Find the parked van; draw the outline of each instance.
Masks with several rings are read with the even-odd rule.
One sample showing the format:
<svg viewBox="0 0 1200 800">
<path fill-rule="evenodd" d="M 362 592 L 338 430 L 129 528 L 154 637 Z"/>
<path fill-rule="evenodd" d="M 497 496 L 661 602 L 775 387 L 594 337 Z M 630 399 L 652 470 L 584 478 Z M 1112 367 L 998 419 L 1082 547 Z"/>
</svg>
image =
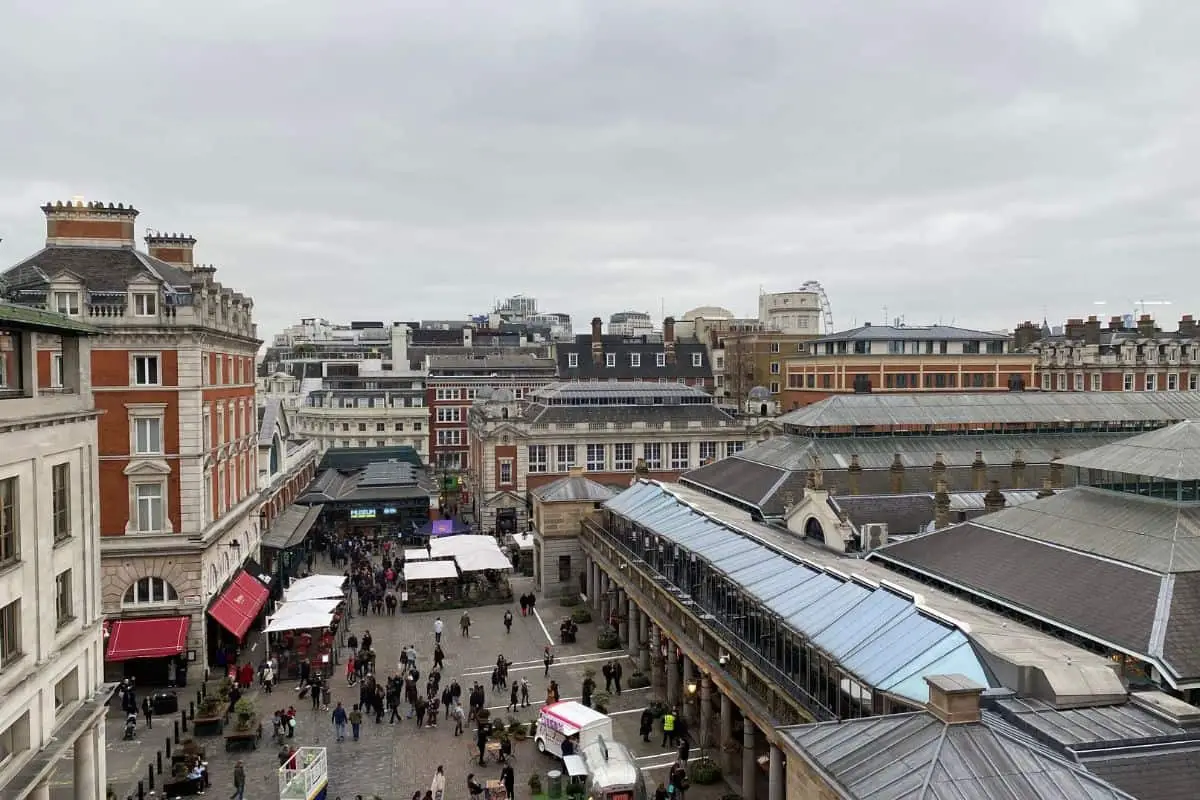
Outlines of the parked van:
<svg viewBox="0 0 1200 800">
<path fill-rule="evenodd" d="M 542 707 L 538 718 L 535 735 L 535 746 L 539 752 L 551 754 L 562 759 L 561 745 L 568 737 L 576 736 L 577 751 L 581 751 L 602 736 L 611 741 L 613 737 L 612 721 L 610 717 L 575 701 L 561 701 Z"/>
<path fill-rule="evenodd" d="M 587 769 L 587 796 L 595 800 L 648 800 L 643 774 L 633 754 L 627 747 L 603 735 L 594 739 L 582 748 L 582 757 Z"/>
</svg>

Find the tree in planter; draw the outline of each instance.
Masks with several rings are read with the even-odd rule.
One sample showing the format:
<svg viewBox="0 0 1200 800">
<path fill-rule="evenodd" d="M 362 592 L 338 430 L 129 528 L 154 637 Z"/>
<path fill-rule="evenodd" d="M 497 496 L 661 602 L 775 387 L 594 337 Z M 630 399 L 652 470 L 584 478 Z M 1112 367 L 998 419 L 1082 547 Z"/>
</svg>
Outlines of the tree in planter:
<svg viewBox="0 0 1200 800">
<path fill-rule="evenodd" d="M 718 763 L 709 756 L 705 755 L 693 761 L 688 766 L 688 775 L 691 782 L 697 785 L 711 785 L 720 781 L 722 777 L 722 772 Z"/>
<path fill-rule="evenodd" d="M 633 689 L 637 689 L 649 687 L 651 682 L 649 676 L 639 670 L 632 673 L 628 680 L 628 688 Z"/>
<path fill-rule="evenodd" d="M 592 698 L 592 708 L 601 713 L 608 713 L 608 706 L 611 700 L 611 695 L 607 692 L 601 691 L 595 693 Z"/>
<path fill-rule="evenodd" d="M 581 597 L 577 594 L 566 594 L 561 596 L 558 601 L 560 606 L 567 607 L 573 607 L 578 606 L 581 602 Z"/>
<path fill-rule="evenodd" d="M 529 785 L 531 795 L 540 795 L 542 792 L 542 785 L 540 773 L 535 772 L 528 778 L 528 787 Z"/>
<path fill-rule="evenodd" d="M 585 606 L 577 606 L 571 610 L 571 620 L 578 625 L 592 622 L 592 614 L 589 608 Z"/>
<path fill-rule="evenodd" d="M 618 630 L 610 625 L 601 625 L 597 632 L 597 648 L 601 650 L 610 650 L 618 648 L 620 645 Z"/>
<path fill-rule="evenodd" d="M 249 730 L 254 721 L 256 713 L 256 708 L 252 700 L 248 698 L 243 698 L 238 700 L 234 707 L 234 712 L 237 718 L 236 728 L 240 731 L 244 731 Z"/>
</svg>

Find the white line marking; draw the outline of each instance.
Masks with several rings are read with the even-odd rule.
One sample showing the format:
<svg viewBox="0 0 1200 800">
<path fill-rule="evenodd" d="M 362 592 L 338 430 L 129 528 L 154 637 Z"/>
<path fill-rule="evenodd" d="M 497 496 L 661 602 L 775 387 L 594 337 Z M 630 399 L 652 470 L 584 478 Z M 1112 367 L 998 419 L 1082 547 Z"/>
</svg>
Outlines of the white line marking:
<svg viewBox="0 0 1200 800">
<path fill-rule="evenodd" d="M 549 644 L 554 646 L 554 640 L 550 634 L 535 606 L 533 613 L 545 635 Z"/>
<path fill-rule="evenodd" d="M 640 713 L 644 709 L 639 708 L 635 709 L 615 712 L 609 712 L 608 716 L 613 716 L 636 713 Z M 625 689 L 621 696 L 635 692 L 649 691 L 649 687 L 641 687 L 634 689 Z M 544 704 L 544 697 L 528 707 L 531 710 L 539 710 Z M 580 700 L 582 696 L 567 696 L 559 698 L 561 701 Z M 508 705 L 498 706 L 486 707 L 490 711 L 509 709 Z M 518 712 L 525 710 L 519 708 Z"/>
<path fill-rule="evenodd" d="M 635 757 L 635 761 L 641 761 L 657 759 L 661 759 L 667 757 L 668 753 L 656 753 L 651 755 Z M 698 757 L 699 751 L 698 747 L 689 748 L 689 756 L 688 760 L 691 761 Z M 673 752 L 677 753 L 677 748 L 673 748 Z M 691 755 L 694 753 L 698 754 L 695 756 Z M 674 759 L 670 762 L 673 763 Z"/>
<path fill-rule="evenodd" d="M 610 654 L 617 651 L 597 651 L 595 652 L 569 654 L 561 657 L 564 660 L 579 658 L 589 658 L 595 656 L 601 656 L 612 657 Z M 541 658 L 515 662 L 510 662 L 510 668 L 514 667 L 530 665 L 541 665 L 543 662 Z M 465 668 L 469 670 L 490 670 L 495 664 L 489 664 L 485 665 L 477 665 Z"/>
<path fill-rule="evenodd" d="M 552 671 L 557 667 L 563 666 L 567 667 L 585 665 L 613 660 L 613 655 L 603 655 L 589 658 L 566 661 L 554 661 L 551 667 Z M 509 673 L 538 670 L 545 670 L 544 663 L 540 662 L 534 665 L 508 668 Z M 494 666 L 484 669 L 463 671 L 462 676 L 469 677 L 490 676 Z"/>
</svg>

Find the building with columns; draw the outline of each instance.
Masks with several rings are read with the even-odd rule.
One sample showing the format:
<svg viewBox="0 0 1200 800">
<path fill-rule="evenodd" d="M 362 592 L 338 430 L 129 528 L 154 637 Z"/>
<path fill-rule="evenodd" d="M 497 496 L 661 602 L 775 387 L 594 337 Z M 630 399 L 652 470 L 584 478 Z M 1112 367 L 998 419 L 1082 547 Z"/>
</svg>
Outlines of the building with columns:
<svg viewBox="0 0 1200 800">
<path fill-rule="evenodd" d="M 741 419 L 715 406 L 713 397 L 700 388 L 677 383 L 575 381 L 555 384 L 533 391 L 521 402 L 510 389 L 499 389 L 472 405 L 469 418 L 470 456 L 465 489 L 480 529 L 505 534 L 528 530 L 532 505 L 530 490 L 582 468 L 591 480 L 604 484 L 628 485 L 636 472 L 669 480 L 694 467 L 731 455 L 771 434 L 775 429 L 771 421 Z"/>
<path fill-rule="evenodd" d="M 98 467 L 98 410 L 91 383 L 90 337 L 100 331 L 78 319 L 0 302 L 0 697 L 0 797 L 13 800 L 49 800 L 51 775 L 59 759 L 73 759 L 74 797 L 85 800 L 102 797 L 105 784 L 105 715 L 110 692 L 104 691 L 104 644 L 101 609 Z M 57 356 L 52 382 L 39 366 L 38 353 L 52 347 Z"/>
<path fill-rule="evenodd" d="M 134 674 L 149 683 L 179 681 L 190 660 L 203 664 L 224 628 L 207 623 L 206 610 L 259 547 L 255 383 L 254 358 L 259 344 L 252 319 L 253 301 L 215 281 L 215 268 L 194 261 L 195 237 L 152 233 L 145 237 L 146 251 L 136 249 L 136 209 L 126 206 L 76 200 L 45 205 L 46 246 L 2 273 L 8 299 L 31 308 L 52 310 L 100 328 L 89 355 L 96 408 L 104 412 L 99 421 L 99 525 L 102 538 L 102 594 L 105 617 L 112 625 L 107 657 L 111 678 Z M 38 352 L 38 372 L 50 387 L 59 382 L 64 356 L 51 346 Z"/>
<path fill-rule="evenodd" d="M 595 513 L 601 504 L 614 496 L 617 490 L 587 478 L 582 469 L 576 469 L 569 475 L 532 489 L 533 559 L 533 576 L 536 590 L 544 597 L 551 597 L 581 594 L 584 589 L 578 580 L 584 573 L 584 558 L 579 543 L 579 528 L 583 519 Z"/>
</svg>

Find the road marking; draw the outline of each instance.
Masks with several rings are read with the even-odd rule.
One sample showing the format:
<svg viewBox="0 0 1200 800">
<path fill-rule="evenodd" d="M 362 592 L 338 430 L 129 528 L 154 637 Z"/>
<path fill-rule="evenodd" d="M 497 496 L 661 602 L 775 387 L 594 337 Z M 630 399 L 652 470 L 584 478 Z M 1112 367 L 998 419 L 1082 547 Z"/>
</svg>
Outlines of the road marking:
<svg viewBox="0 0 1200 800">
<path fill-rule="evenodd" d="M 545 635 L 548 643 L 554 646 L 554 640 L 550 634 L 536 608 L 534 608 L 533 613 Z"/>
<path fill-rule="evenodd" d="M 651 755 L 635 757 L 635 761 L 641 761 L 665 758 L 667 754 L 663 753 L 656 753 Z M 691 761 L 699 757 L 699 747 L 693 747 L 689 749 L 689 756 L 688 760 Z M 677 755 L 677 748 L 673 750 Z M 694 753 L 698 754 L 695 756 L 691 755 Z M 670 762 L 673 763 L 674 759 Z"/>
<path fill-rule="evenodd" d="M 604 654 L 588 658 L 568 657 L 574 660 L 554 661 L 550 669 L 562 666 L 571 666 L 584 665 L 615 660 L 613 654 Z M 469 670 L 462 672 L 463 677 L 471 677 L 490 676 L 495 665 L 487 667 Z M 545 670 L 545 665 L 541 662 L 537 662 L 527 666 L 509 667 L 509 673 L 537 670 Z M 626 656 L 621 656 L 622 660 Z"/>
<path fill-rule="evenodd" d="M 635 713 L 641 713 L 642 708 L 614 712 L 609 712 L 608 716 L 614 716 Z M 648 691 L 650 687 L 639 687 L 641 688 L 627 689 L 623 690 L 622 696 L 630 693 L 637 692 Z M 561 697 L 559 701 L 573 701 L 580 700 L 582 696 L 569 696 L 565 697 Z M 500 706 L 485 707 L 490 711 L 501 710 L 506 710 L 511 706 L 506 705 Z M 540 701 L 530 705 L 529 708 L 534 708 L 539 709 L 545 705 Z M 520 711 L 525 709 L 518 709 Z"/>
<path fill-rule="evenodd" d="M 615 651 L 595 651 L 597 652 L 569 654 L 562 657 L 563 659 L 586 658 L 584 657 L 603 656 L 612 657 L 611 653 Z M 534 659 L 509 663 L 510 668 L 519 666 L 534 665 L 542 665 L 544 660 L 540 659 Z M 491 670 L 494 664 L 470 666 L 465 669 L 472 670 Z"/>
</svg>

